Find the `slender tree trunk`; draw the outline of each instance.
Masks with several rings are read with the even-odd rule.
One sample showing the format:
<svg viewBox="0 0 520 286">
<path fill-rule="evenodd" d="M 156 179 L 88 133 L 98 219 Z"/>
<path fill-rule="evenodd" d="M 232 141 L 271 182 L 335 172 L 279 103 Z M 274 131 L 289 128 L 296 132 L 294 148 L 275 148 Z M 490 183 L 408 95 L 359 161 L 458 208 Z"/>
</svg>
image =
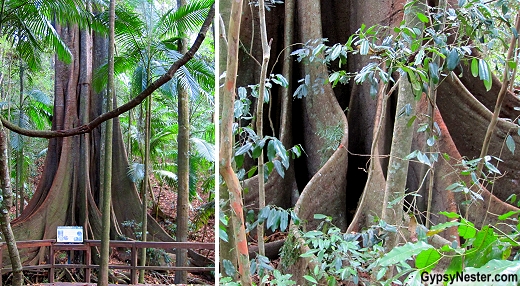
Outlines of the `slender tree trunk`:
<svg viewBox="0 0 520 286">
<path fill-rule="evenodd" d="M 98 283 L 99 286 L 108 286 L 109 262 L 109 253 L 111 214 L 112 164 L 113 157 L 112 152 L 113 146 L 112 142 L 113 136 L 113 120 L 109 120 L 106 122 L 105 159 L 105 167 L 103 191 L 102 219 L 101 256 L 100 273 Z M 107 110 L 113 110 L 113 101 L 115 97 L 114 70 L 115 35 L 114 31 L 115 19 L 115 4 L 116 0 L 110 0 L 109 17 L 109 35 L 108 58 L 108 71 L 107 104 Z"/>
<path fill-rule="evenodd" d="M 182 85 L 178 85 L 178 124 L 179 128 L 178 139 L 178 185 L 177 208 L 177 225 L 176 238 L 178 242 L 184 242 L 188 240 L 189 203 L 189 174 L 190 170 L 189 165 L 189 146 L 190 128 L 189 124 L 190 120 L 189 105 L 190 105 L 189 96 L 189 91 L 185 89 Z M 187 249 L 177 249 L 176 254 L 176 267 L 188 266 L 187 253 Z M 187 283 L 187 271 L 177 271 L 175 274 L 175 283 Z M 183 54 L 187 52 L 188 48 L 188 41 L 184 36 L 179 42 L 179 52 Z M 187 0 L 177 0 L 178 8 L 187 4 Z"/>
<path fill-rule="evenodd" d="M 152 98 L 151 96 L 147 98 L 146 103 L 145 128 L 144 126 L 145 145 L 144 152 L 144 178 L 142 184 L 141 194 L 142 200 L 142 207 L 141 211 L 142 221 L 141 220 L 142 228 L 141 227 L 142 235 L 141 241 L 147 241 L 147 231 L 146 233 L 148 222 L 147 218 L 148 208 L 148 191 L 150 188 L 150 172 L 151 168 L 150 159 L 150 149 L 151 127 L 151 112 Z M 141 252 L 141 260 L 140 265 L 145 267 L 147 258 L 146 255 L 146 248 L 143 248 Z M 144 283 L 145 270 L 141 269 L 139 277 L 139 283 Z M 150 69 L 148 67 L 147 72 L 147 78 L 149 78 Z"/>
<path fill-rule="evenodd" d="M 127 143 L 127 156 L 131 161 L 132 153 L 132 137 L 131 130 L 133 118 L 133 110 L 130 110 L 128 113 L 128 124 Z M 131 97 L 130 95 L 129 98 Z"/>
<path fill-rule="evenodd" d="M 24 206 L 24 178 L 23 169 L 24 161 L 24 138 L 19 135 L 17 135 L 19 139 L 19 144 L 18 149 L 16 152 L 16 188 L 17 194 L 15 194 L 16 216 L 23 212 Z M 18 125 L 22 128 L 22 124 L 24 115 L 23 97 L 24 89 L 24 69 L 23 62 L 20 58 L 20 65 L 19 78 L 20 82 L 19 107 L 19 112 Z"/>
<path fill-rule="evenodd" d="M 220 46 L 219 51 L 219 70 L 218 74 L 221 75 L 226 69 L 227 46 L 226 27 L 228 22 L 229 24 L 231 6 L 231 2 L 226 1 L 220 2 L 219 17 L 219 42 Z M 233 227 L 229 227 L 232 223 L 228 220 L 228 227 L 226 232 L 228 235 L 228 240 L 219 239 L 219 258 L 222 276 L 229 276 L 224 269 L 223 261 L 230 261 L 236 270 L 238 267 L 236 258 L 237 256 L 237 251 L 235 247 L 235 235 Z M 222 182 L 219 187 L 220 211 L 226 215 L 229 219 L 231 217 L 230 198 L 229 190 Z M 219 100 L 219 116 L 222 112 L 222 100 Z M 224 94 L 224 88 L 220 87 L 220 94 Z M 238 276 L 234 274 L 233 280 L 237 280 Z"/>
<path fill-rule="evenodd" d="M 408 126 L 408 122 L 416 112 L 416 108 L 409 114 L 396 113 L 391 146 L 390 156 L 387 173 L 386 185 L 383 197 L 383 210 L 381 218 L 388 223 L 394 225 L 398 225 L 402 224 L 404 215 L 403 208 L 407 179 L 408 175 L 409 161 L 404 159 L 411 151 L 414 130 L 412 126 Z M 413 90 L 410 82 L 401 80 L 399 83 L 396 111 L 405 110 L 406 106 L 415 106 Z M 420 1 L 408 9 L 412 10 L 405 17 L 407 27 L 416 27 L 422 30 L 424 27 L 418 19 L 415 12 L 420 11 L 424 11 L 425 5 L 425 1 Z M 394 233 L 389 235 L 385 243 L 385 248 L 389 251 L 398 245 L 399 241 L 399 233 Z M 400 200 L 396 204 L 389 208 L 387 204 L 396 200 Z M 392 271 L 387 272 L 388 277 L 392 277 Z"/>
<path fill-rule="evenodd" d="M 7 138 L 3 127 L 0 123 L 0 186 L 2 190 L 2 194 L 3 200 L 0 205 L 0 227 L 3 237 L 6 242 L 13 271 L 13 276 L 12 285 L 17 286 L 23 285 L 23 276 L 21 259 L 16 244 L 14 234 L 11 228 L 10 218 L 10 214 L 9 210 L 12 203 L 12 191 L 10 183 L 10 179 L 7 160 L 8 156 L 7 149 Z"/>
<path fill-rule="evenodd" d="M 176 235 L 177 241 L 181 242 L 188 241 L 189 202 L 190 186 L 190 96 L 189 91 L 179 84 L 178 91 L 179 133 L 177 137 L 177 145 L 179 149 L 177 157 L 178 183 L 179 187 L 177 193 L 177 231 Z M 187 249 L 177 249 L 176 254 L 176 267 L 188 266 L 188 254 Z M 177 271 L 175 274 L 175 283 L 187 283 L 188 276 L 186 271 Z M 179 42 L 179 52 L 184 55 L 188 50 L 188 40 L 183 37 Z M 177 0 L 177 6 L 178 8 L 187 4 L 187 0 Z"/>
<path fill-rule="evenodd" d="M 238 261 L 238 266 L 240 278 L 242 285 L 251 285 L 250 269 L 249 264 L 249 255 L 248 251 L 243 210 L 242 191 L 239 181 L 231 165 L 232 160 L 233 140 L 233 133 L 232 128 L 234 116 L 233 107 L 236 94 L 236 79 L 238 67 L 238 55 L 240 27 L 243 3 L 242 1 L 233 1 L 232 3 L 228 34 L 228 51 L 226 75 L 224 86 L 224 91 L 221 97 L 222 105 L 222 120 L 220 150 L 220 172 L 229 190 L 231 210 L 229 216 L 231 219 L 231 225 L 234 230 L 237 253 L 236 261 Z"/>
<path fill-rule="evenodd" d="M 270 48 L 267 39 L 267 35 L 265 17 L 265 6 L 263 0 L 259 0 L 259 9 L 260 27 L 262 47 L 262 56 L 263 54 L 261 72 L 259 82 L 259 92 L 257 106 L 256 126 L 257 134 L 260 139 L 263 138 L 263 109 L 265 90 L 265 84 L 267 73 L 268 64 L 270 56 Z M 264 164 L 264 153 L 262 148 L 262 150 L 258 160 L 258 171 L 259 209 L 263 209 L 265 207 L 265 203 Z M 259 253 L 260 255 L 265 256 L 264 231 L 264 223 L 260 223 L 257 228 Z"/>
</svg>

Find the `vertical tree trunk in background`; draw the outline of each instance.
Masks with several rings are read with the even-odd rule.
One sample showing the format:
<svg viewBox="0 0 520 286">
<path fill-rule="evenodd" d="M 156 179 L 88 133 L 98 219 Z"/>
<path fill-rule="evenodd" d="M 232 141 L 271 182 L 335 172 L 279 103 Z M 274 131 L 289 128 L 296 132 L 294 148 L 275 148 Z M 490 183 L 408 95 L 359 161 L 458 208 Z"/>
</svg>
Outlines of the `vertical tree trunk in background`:
<svg viewBox="0 0 520 286">
<path fill-rule="evenodd" d="M 408 174 L 409 160 L 404 159 L 411 151 L 414 128 L 407 123 L 415 114 L 417 108 L 413 108 L 413 111 L 409 114 L 397 112 L 395 116 L 390 155 L 387 174 L 387 182 L 383 197 L 383 210 L 381 218 L 388 223 L 392 225 L 400 225 L 403 221 L 403 206 Z M 415 106 L 414 96 L 411 84 L 408 80 L 401 80 L 399 83 L 396 111 L 405 110 L 406 106 Z M 420 1 L 409 8 L 411 13 L 405 13 L 405 25 L 408 27 L 416 27 L 423 30 L 424 26 L 417 18 L 416 13 L 424 10 L 426 6 L 424 1 Z M 397 246 L 399 242 L 398 233 L 391 233 L 385 244 L 385 248 L 389 251 Z M 392 208 L 389 208 L 388 203 L 400 198 L 399 202 L 395 204 Z"/>
<path fill-rule="evenodd" d="M 24 138 L 19 135 L 17 135 L 19 139 L 19 144 L 18 149 L 16 152 L 16 192 L 15 198 L 16 212 L 16 216 L 23 212 L 24 206 L 24 183 L 23 179 L 24 177 L 23 173 L 24 157 Z M 20 62 L 19 81 L 20 79 L 19 104 L 19 111 L 18 126 L 22 127 L 22 125 L 24 114 L 23 98 L 24 88 L 24 63 L 20 58 L 19 64 Z"/>
<path fill-rule="evenodd" d="M 106 122 L 105 153 L 105 170 L 103 184 L 102 224 L 100 275 L 98 282 L 98 286 L 107 286 L 109 273 L 110 245 L 109 247 L 110 239 L 111 209 L 112 169 L 112 155 L 113 146 L 112 142 L 113 132 L 113 120 L 109 120 Z M 115 0 L 111 0 L 109 10 L 109 35 L 108 58 L 108 75 L 107 98 L 107 110 L 112 110 L 115 97 L 114 68 L 115 38 L 114 26 L 115 26 Z"/>
<path fill-rule="evenodd" d="M 148 191 L 150 188 L 150 173 L 151 168 L 150 163 L 150 148 L 151 126 L 151 110 L 152 98 L 150 97 L 145 100 L 146 110 L 144 133 L 145 140 L 144 157 L 144 178 L 141 187 L 141 197 L 142 201 L 141 216 L 142 220 L 141 223 L 142 241 L 147 241 L 146 231 L 147 227 L 147 215 L 148 195 Z M 146 266 L 146 248 L 141 248 L 141 256 L 140 266 Z M 141 269 L 139 276 L 139 283 L 144 283 L 145 270 Z"/>
<path fill-rule="evenodd" d="M 190 124 L 189 103 L 190 95 L 188 90 L 181 85 L 178 85 L 178 124 L 179 128 L 178 135 L 178 185 L 177 208 L 177 219 L 176 240 L 179 242 L 184 242 L 188 240 L 189 203 L 189 151 Z M 187 249 L 176 249 L 176 266 L 187 266 Z M 176 271 L 175 276 L 175 283 L 187 283 L 187 271 Z M 188 42 L 185 36 L 179 42 L 179 52 L 184 55 L 188 49 Z M 187 4 L 187 0 L 177 0 L 177 8 Z"/>
<path fill-rule="evenodd" d="M 23 276 L 21 259 L 16 244 L 14 234 L 11 227 L 9 210 L 12 204 L 12 191 L 10 183 L 10 177 L 8 165 L 7 138 L 3 125 L 0 124 L 0 187 L 2 191 L 2 195 L 3 199 L 0 204 L 0 228 L 3 238 L 6 242 L 9 255 L 11 261 L 13 277 L 12 280 L 12 285 L 17 286 L 23 285 Z"/>
<path fill-rule="evenodd" d="M 262 63 L 259 84 L 259 93 L 257 103 L 257 109 L 256 124 L 257 134 L 260 139 L 264 138 L 263 131 L 263 111 L 265 88 L 265 83 L 267 75 L 268 64 L 270 56 L 270 48 L 267 39 L 267 35 L 265 17 L 265 6 L 263 0 L 259 0 L 259 10 L 260 26 L 262 49 Z M 263 209 L 265 206 L 265 199 L 264 168 L 264 154 L 263 149 L 258 159 L 258 171 L 259 209 Z M 259 255 L 265 256 L 264 231 L 264 223 L 260 223 L 257 230 L 258 236 Z"/>
</svg>

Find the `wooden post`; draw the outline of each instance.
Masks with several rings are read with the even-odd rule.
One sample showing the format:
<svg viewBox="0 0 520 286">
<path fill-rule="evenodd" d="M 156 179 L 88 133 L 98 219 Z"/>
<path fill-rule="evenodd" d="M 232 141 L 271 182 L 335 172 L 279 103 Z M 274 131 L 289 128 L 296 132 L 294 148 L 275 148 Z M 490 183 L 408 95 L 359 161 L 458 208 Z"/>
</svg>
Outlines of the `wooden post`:
<svg viewBox="0 0 520 286">
<path fill-rule="evenodd" d="M 50 248 L 50 258 L 49 256 L 50 262 L 49 278 L 49 282 L 52 283 L 54 282 L 54 263 L 55 265 L 54 256 L 54 246 L 53 248 L 54 243 L 51 243 Z"/>
<path fill-rule="evenodd" d="M 3 247 L 4 243 L 1 243 L 0 245 L 0 285 L 3 285 L 2 275 L 2 271 L 1 270 L 3 270 Z"/>
<path fill-rule="evenodd" d="M 131 253 L 131 267 L 132 265 L 131 272 L 131 284 L 137 284 L 138 282 L 137 272 L 136 268 L 137 264 L 137 251 L 136 247 L 135 242 L 132 244 Z"/>
<path fill-rule="evenodd" d="M 86 252 L 85 263 L 87 267 L 85 270 L 85 281 L 86 283 L 90 283 L 91 269 L 90 267 L 91 263 L 91 248 L 90 243 L 87 242 L 86 245 L 87 245 Z"/>
</svg>

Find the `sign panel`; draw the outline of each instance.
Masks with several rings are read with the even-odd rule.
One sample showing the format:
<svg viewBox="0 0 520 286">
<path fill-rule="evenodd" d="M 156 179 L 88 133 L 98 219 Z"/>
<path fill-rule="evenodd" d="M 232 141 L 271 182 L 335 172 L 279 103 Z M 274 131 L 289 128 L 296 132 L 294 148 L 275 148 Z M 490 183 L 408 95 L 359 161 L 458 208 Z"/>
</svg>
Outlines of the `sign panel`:
<svg viewBox="0 0 520 286">
<path fill-rule="evenodd" d="M 57 242 L 60 243 L 83 243 L 83 227 L 81 226 L 58 226 L 57 229 Z"/>
</svg>

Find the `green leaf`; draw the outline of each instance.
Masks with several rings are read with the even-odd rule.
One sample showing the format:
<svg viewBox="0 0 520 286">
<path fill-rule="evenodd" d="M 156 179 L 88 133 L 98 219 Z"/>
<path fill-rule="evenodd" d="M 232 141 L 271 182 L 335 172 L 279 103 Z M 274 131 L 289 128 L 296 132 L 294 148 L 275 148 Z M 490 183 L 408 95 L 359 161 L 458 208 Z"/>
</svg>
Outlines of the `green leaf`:
<svg viewBox="0 0 520 286">
<path fill-rule="evenodd" d="M 411 286 L 419 286 L 423 285 L 422 281 L 421 280 L 421 274 L 419 270 L 418 270 L 411 272 L 406 278 L 404 281 L 404 285 Z"/>
<path fill-rule="evenodd" d="M 271 208 L 269 207 L 271 206 L 266 206 L 260 210 L 258 214 L 258 220 L 261 222 L 265 221 L 269 216 Z"/>
<path fill-rule="evenodd" d="M 487 62 L 483 59 L 479 59 L 479 78 L 483 81 L 487 91 L 489 91 L 491 87 L 492 83 L 492 78 L 489 66 Z"/>
<path fill-rule="evenodd" d="M 236 271 L 235 267 L 234 267 L 232 262 L 226 259 L 224 259 L 223 262 L 224 269 L 226 274 L 231 277 L 235 275 Z"/>
<path fill-rule="evenodd" d="M 280 161 L 278 160 L 274 160 L 273 163 L 274 163 L 274 167 L 278 174 L 283 178 L 284 178 L 285 172 L 285 171 Z"/>
<path fill-rule="evenodd" d="M 458 231 L 459 235 L 465 239 L 469 239 L 475 237 L 477 231 L 473 224 L 473 223 L 463 219 L 461 222 L 461 223 L 458 228 Z"/>
<path fill-rule="evenodd" d="M 430 236 L 438 233 L 443 231 L 448 228 L 455 226 L 458 226 L 460 223 L 457 221 L 449 221 L 447 222 L 432 226 L 428 232 L 428 236 Z"/>
<path fill-rule="evenodd" d="M 287 169 L 289 166 L 289 157 L 285 148 L 282 143 L 282 142 L 275 138 L 269 141 L 268 150 L 268 156 L 269 160 L 273 160 L 275 156 L 269 157 L 270 152 L 275 152 L 280 158 L 284 167 Z M 271 151 L 271 148 L 273 148 L 273 151 Z"/>
<path fill-rule="evenodd" d="M 493 229 L 488 226 L 484 226 L 477 234 L 473 243 L 473 249 L 470 249 L 466 255 L 465 262 L 466 266 L 477 267 L 481 267 L 490 260 L 494 258 L 500 259 L 502 252 L 493 251 L 493 246 L 498 242 L 498 238 L 494 233 Z"/>
<path fill-rule="evenodd" d="M 338 44 L 336 44 L 332 52 L 330 58 L 331 56 L 331 60 L 333 60 L 337 59 L 340 54 L 342 49 L 342 45 Z"/>
<path fill-rule="evenodd" d="M 362 40 L 361 39 L 360 50 L 360 54 L 363 55 L 368 55 L 369 51 L 369 44 L 368 40 L 364 40 L 366 39 Z"/>
<path fill-rule="evenodd" d="M 282 231 L 282 232 L 286 230 L 288 226 L 289 222 L 289 213 L 286 211 L 282 211 L 280 215 L 281 215 L 280 222 L 280 231 Z"/>
<path fill-rule="evenodd" d="M 322 42 L 321 44 L 320 44 L 313 49 L 312 55 L 315 56 L 316 56 L 322 52 L 326 47 Z"/>
<path fill-rule="evenodd" d="M 428 64 L 430 77 L 432 81 L 433 84 L 438 84 L 439 82 L 439 68 L 437 64 L 438 63 L 432 62 Z"/>
<path fill-rule="evenodd" d="M 499 216 L 498 219 L 501 220 L 505 220 L 512 216 L 520 213 L 520 210 L 515 210 L 517 211 L 510 211 L 504 214 Z"/>
<path fill-rule="evenodd" d="M 272 81 L 281 86 L 286 88 L 290 85 L 289 84 L 287 80 L 284 76 L 280 74 L 275 74 L 276 77 L 272 79 Z"/>
<path fill-rule="evenodd" d="M 515 69 L 517 66 L 517 62 L 513 60 L 509 61 L 508 60 L 508 65 L 510 69 Z"/>
<path fill-rule="evenodd" d="M 257 169 L 257 166 L 253 166 L 248 172 L 248 178 L 251 178 L 255 173 Z"/>
<path fill-rule="evenodd" d="M 380 281 L 386 273 L 387 272 L 387 268 L 386 267 L 382 267 L 378 272 L 376 278 L 379 282 Z"/>
<path fill-rule="evenodd" d="M 417 78 L 415 74 L 412 70 L 409 70 L 408 73 L 409 79 L 412 86 L 412 88 L 415 94 L 422 91 L 422 87 L 420 82 Z"/>
<path fill-rule="evenodd" d="M 512 194 L 505 200 L 512 203 L 516 203 L 515 202 L 517 198 L 517 195 L 516 194 Z"/>
<path fill-rule="evenodd" d="M 252 153 L 252 157 L 255 158 L 255 159 L 259 157 L 262 153 L 263 148 L 260 146 L 255 146 Z"/>
<path fill-rule="evenodd" d="M 219 235 L 220 239 L 226 242 L 230 241 L 228 239 L 228 235 L 226 231 L 225 226 L 221 225 L 219 225 Z"/>
<path fill-rule="evenodd" d="M 509 150 L 513 155 L 515 151 L 515 142 L 512 136 L 511 135 L 507 135 L 506 140 L 506 145 Z"/>
<path fill-rule="evenodd" d="M 428 23 L 429 22 L 429 18 L 425 15 L 422 13 L 417 13 L 417 16 L 420 21 L 424 23 Z"/>
<path fill-rule="evenodd" d="M 416 256 L 415 262 L 416 268 L 423 270 L 428 272 L 435 267 L 440 260 L 441 256 L 441 255 L 438 250 L 434 248 L 430 248 L 423 251 Z"/>
<path fill-rule="evenodd" d="M 407 260 L 420 253 L 425 250 L 433 248 L 433 246 L 422 241 L 415 243 L 411 243 L 409 242 L 404 245 L 393 248 L 389 253 L 382 257 L 379 261 L 379 265 L 383 266 L 387 266 L 394 265 Z"/>
<path fill-rule="evenodd" d="M 249 151 L 253 145 L 251 142 L 248 142 L 242 146 L 235 152 L 235 156 L 238 156 L 243 154 Z"/>
<path fill-rule="evenodd" d="M 454 212 L 448 212 L 443 211 L 439 212 L 439 213 L 447 217 L 448 218 L 459 218 L 460 216 L 460 215 Z"/>
<path fill-rule="evenodd" d="M 323 219 L 327 219 L 329 217 L 323 214 L 314 214 L 314 219 L 319 220 Z"/>
<path fill-rule="evenodd" d="M 446 62 L 446 67 L 449 71 L 453 71 L 458 65 L 460 62 L 460 56 L 457 50 L 458 49 L 452 49 L 449 53 Z"/>
<path fill-rule="evenodd" d="M 450 263 L 445 273 L 449 275 L 450 274 L 454 274 L 459 273 L 461 272 L 463 268 L 462 255 L 457 255 L 452 258 Z"/>
<path fill-rule="evenodd" d="M 471 64 L 471 72 L 474 77 L 477 77 L 479 73 L 479 61 L 475 58 L 473 58 Z"/>
<path fill-rule="evenodd" d="M 300 157 L 301 155 L 301 150 L 299 146 L 297 145 L 291 148 L 292 152 L 297 156 L 295 157 Z"/>
<path fill-rule="evenodd" d="M 277 209 L 271 209 L 269 215 L 268 219 L 267 217 L 266 228 L 268 229 L 272 229 L 274 232 L 279 224 L 280 218 L 280 217 L 279 213 Z"/>
<path fill-rule="evenodd" d="M 308 275 L 304 275 L 303 278 L 304 278 L 310 282 L 316 284 L 318 284 L 317 280 L 313 277 Z"/>
</svg>

